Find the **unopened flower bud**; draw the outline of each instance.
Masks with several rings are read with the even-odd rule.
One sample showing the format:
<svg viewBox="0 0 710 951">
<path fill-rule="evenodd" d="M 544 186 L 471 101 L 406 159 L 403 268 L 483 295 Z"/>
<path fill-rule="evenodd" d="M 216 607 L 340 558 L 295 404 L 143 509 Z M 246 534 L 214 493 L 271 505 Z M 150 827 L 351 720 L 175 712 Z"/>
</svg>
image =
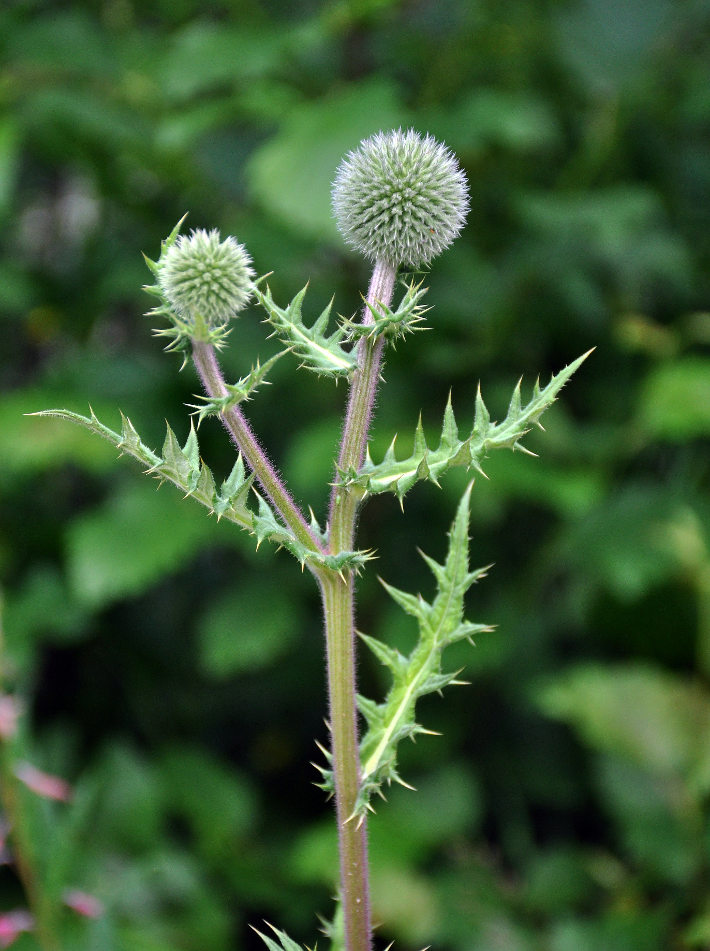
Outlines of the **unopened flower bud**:
<svg viewBox="0 0 710 951">
<path fill-rule="evenodd" d="M 466 177 L 453 154 L 429 135 L 422 137 L 412 129 L 404 133 L 400 130 L 375 135 L 363 141 L 358 148 L 347 155 L 338 169 L 333 187 L 332 205 L 339 229 L 347 242 L 373 261 L 382 260 L 394 267 L 403 265 L 414 269 L 426 264 L 450 245 L 464 225 L 469 206 Z"/>
<path fill-rule="evenodd" d="M 207 337 L 211 332 L 224 327 L 228 321 L 246 306 L 251 295 L 254 272 L 251 266 L 251 259 L 245 248 L 230 236 L 221 241 L 219 231 L 198 229 L 191 232 L 189 236 L 180 235 L 165 251 L 158 263 L 157 272 L 158 285 L 170 307 L 183 324 L 194 329 L 196 337 Z"/>
</svg>

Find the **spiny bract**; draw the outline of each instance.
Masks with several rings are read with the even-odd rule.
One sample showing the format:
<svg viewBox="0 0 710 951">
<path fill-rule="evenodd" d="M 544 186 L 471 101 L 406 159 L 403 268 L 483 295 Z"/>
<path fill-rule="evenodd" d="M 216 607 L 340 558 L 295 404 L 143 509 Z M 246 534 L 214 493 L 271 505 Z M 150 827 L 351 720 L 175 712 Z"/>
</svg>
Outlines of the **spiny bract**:
<svg viewBox="0 0 710 951">
<path fill-rule="evenodd" d="M 423 137 L 411 129 L 404 133 L 400 130 L 384 133 L 380 132 L 361 143 L 358 149 L 349 153 L 338 168 L 333 186 L 332 199 L 333 210 L 339 229 L 347 242 L 373 261 L 381 260 L 394 267 L 403 265 L 414 269 L 426 264 L 450 245 L 464 225 L 469 206 L 466 177 L 453 153 L 429 135 Z"/>
</svg>

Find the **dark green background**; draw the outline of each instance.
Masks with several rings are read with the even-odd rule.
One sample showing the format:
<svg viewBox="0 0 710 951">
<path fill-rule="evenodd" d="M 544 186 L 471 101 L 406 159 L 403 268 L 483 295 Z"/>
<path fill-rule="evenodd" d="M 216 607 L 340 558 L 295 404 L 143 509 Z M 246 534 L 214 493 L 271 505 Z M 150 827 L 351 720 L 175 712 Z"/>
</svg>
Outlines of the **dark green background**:
<svg viewBox="0 0 710 951">
<path fill-rule="evenodd" d="M 470 617 L 498 629 L 449 659 L 472 683 L 423 704 L 424 724 L 443 733 L 403 750 L 403 774 L 419 791 L 396 790 L 372 822 L 375 913 L 383 946 L 474 951 L 669 951 L 710 948 L 710 507 L 708 493 L 710 402 L 710 8 L 707 0 L 465 0 L 260 3 L 9 1 L 0 10 L 0 566 L 4 596 L 2 682 L 27 698 L 28 759 L 76 784 L 75 801 L 46 812 L 39 840 L 50 888 L 80 887 L 102 898 L 107 913 L 91 924 L 65 913 L 66 951 L 223 951 L 260 946 L 246 925 L 268 919 L 311 947 L 332 895 L 333 825 L 309 763 L 326 737 L 321 625 L 315 588 L 286 554 L 275 555 L 151 482 L 107 445 L 65 423 L 21 415 L 47 406 L 88 409 L 115 427 L 120 406 L 149 444 L 160 447 L 166 418 L 184 440 L 197 380 L 151 336 L 144 263 L 186 210 L 190 227 L 216 227 L 245 243 L 282 304 L 309 279 L 308 309 L 315 316 L 335 291 L 338 312 L 352 315 L 369 278 L 366 265 L 344 249 L 329 214 L 329 184 L 342 154 L 379 129 L 414 127 L 445 141 L 459 156 L 471 184 L 471 210 L 465 234 L 431 267 L 429 331 L 389 355 L 372 443 L 382 453 L 395 431 L 407 453 L 419 411 L 433 439 L 450 387 L 460 424 L 470 425 L 478 380 L 494 417 L 500 417 L 520 374 L 528 388 L 592 346 L 597 348 L 527 443 L 541 458 L 497 453 L 473 490 L 472 561 L 496 566 L 470 596 Z M 404 518 L 395 499 L 378 496 L 362 514 L 361 541 L 381 556 L 361 586 L 359 627 L 397 644 L 413 635 L 373 577 L 431 596 L 431 579 L 415 549 L 442 558 L 446 531 L 467 476 L 456 470 L 437 488 L 420 483 L 407 498 Z M 253 423 L 303 502 L 323 516 L 345 389 L 298 372 L 284 359 L 250 407 Z M 273 350 L 254 308 L 236 324 L 224 363 L 234 379 Z M 201 426 L 202 455 L 220 477 L 229 472 L 232 451 L 214 421 Z M 12 866 L 0 872 L 0 911 L 24 903 Z M 385 683 L 368 658 L 362 658 L 361 687 L 378 697 Z M 15 947 L 37 948 L 27 935 Z"/>
</svg>

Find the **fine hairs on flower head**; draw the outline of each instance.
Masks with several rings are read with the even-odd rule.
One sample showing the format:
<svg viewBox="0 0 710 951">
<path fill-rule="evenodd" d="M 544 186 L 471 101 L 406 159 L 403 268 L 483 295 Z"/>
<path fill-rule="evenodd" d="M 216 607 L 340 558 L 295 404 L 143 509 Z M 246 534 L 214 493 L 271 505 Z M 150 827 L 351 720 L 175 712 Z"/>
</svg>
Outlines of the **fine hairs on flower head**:
<svg viewBox="0 0 710 951">
<path fill-rule="evenodd" d="M 401 265 L 417 268 L 428 263 L 451 244 L 463 227 L 469 207 L 466 177 L 453 153 L 429 135 L 423 136 L 411 129 L 403 133 L 401 129 L 385 133 L 381 132 L 363 141 L 357 149 L 349 153 L 338 168 L 333 186 L 332 205 L 338 227 L 346 241 L 372 261 L 383 261 L 396 268 Z"/>
<path fill-rule="evenodd" d="M 251 266 L 251 258 L 245 248 L 229 235 L 222 241 L 218 230 L 192 230 L 189 236 L 179 235 L 161 258 L 157 272 L 158 283 L 168 303 L 180 320 L 195 327 L 203 326 L 207 330 L 222 327 L 247 305 L 252 292 L 252 279 L 255 273 Z"/>
</svg>

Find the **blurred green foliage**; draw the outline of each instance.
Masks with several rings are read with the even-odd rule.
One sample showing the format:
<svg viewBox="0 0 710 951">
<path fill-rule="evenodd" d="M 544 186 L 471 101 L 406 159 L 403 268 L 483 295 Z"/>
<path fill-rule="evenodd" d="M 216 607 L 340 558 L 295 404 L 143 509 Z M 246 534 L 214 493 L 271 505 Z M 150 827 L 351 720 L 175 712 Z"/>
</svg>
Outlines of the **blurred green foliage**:
<svg viewBox="0 0 710 951">
<path fill-rule="evenodd" d="M 192 227 L 218 227 L 246 244 L 279 300 L 289 300 L 308 278 L 314 315 L 336 291 L 336 310 L 351 315 L 368 280 L 366 266 L 342 247 L 329 214 L 329 184 L 342 153 L 378 129 L 411 125 L 445 140 L 468 169 L 473 203 L 466 233 L 431 271 L 431 333 L 418 335 L 390 355 L 373 441 L 382 452 L 395 432 L 412 433 L 420 408 L 433 432 L 450 388 L 462 426 L 480 378 L 491 411 L 501 414 L 517 376 L 555 371 L 592 345 L 597 348 L 530 443 L 542 458 L 494 457 L 473 492 L 473 562 L 497 564 L 471 598 L 471 615 L 499 627 L 460 659 L 472 686 L 428 702 L 426 720 L 444 734 L 408 748 L 404 773 L 420 791 L 396 790 L 372 822 L 375 915 L 383 943 L 468 951 L 669 951 L 710 948 L 710 453 L 710 8 L 705 0 L 510 0 L 295 0 L 225 0 L 205 6 L 192 0 L 7 0 L 0 10 L 0 565 L 4 596 L 2 685 L 25 696 L 27 757 L 76 785 L 71 804 L 32 802 L 51 888 L 78 887 L 101 898 L 106 912 L 94 921 L 63 915 L 64 948 L 74 951 L 217 951 L 261 947 L 246 925 L 269 919 L 301 941 L 314 942 L 316 910 L 329 915 L 334 849 L 331 815 L 312 783 L 313 738 L 325 740 L 322 636 L 315 592 L 287 558 L 260 549 L 163 488 L 160 492 L 98 440 L 57 421 L 22 416 L 50 405 L 95 412 L 114 426 L 119 406 L 158 447 L 166 420 L 183 439 L 196 380 L 150 336 L 141 251 L 155 258 L 161 240 L 188 209 Z M 322 518 L 344 390 L 301 376 L 283 360 L 251 405 L 254 424 L 302 499 Z M 361 519 L 362 543 L 379 547 L 378 572 L 394 585 L 431 594 L 417 545 L 438 559 L 465 474 L 452 472 L 439 493 L 422 485 L 408 496 L 405 520 L 393 498 L 374 498 Z M 371 576 L 361 586 L 359 627 L 405 646 L 412 633 Z M 271 352 L 255 311 L 238 321 L 224 362 L 235 379 Z M 208 419 L 200 443 L 217 476 L 229 472 L 231 447 Z M 0 912 L 24 903 L 12 866 L 0 873 Z M 382 691 L 379 671 L 363 657 L 360 674 L 365 693 Z M 22 935 L 18 951 L 36 949 L 35 937 Z"/>
</svg>

